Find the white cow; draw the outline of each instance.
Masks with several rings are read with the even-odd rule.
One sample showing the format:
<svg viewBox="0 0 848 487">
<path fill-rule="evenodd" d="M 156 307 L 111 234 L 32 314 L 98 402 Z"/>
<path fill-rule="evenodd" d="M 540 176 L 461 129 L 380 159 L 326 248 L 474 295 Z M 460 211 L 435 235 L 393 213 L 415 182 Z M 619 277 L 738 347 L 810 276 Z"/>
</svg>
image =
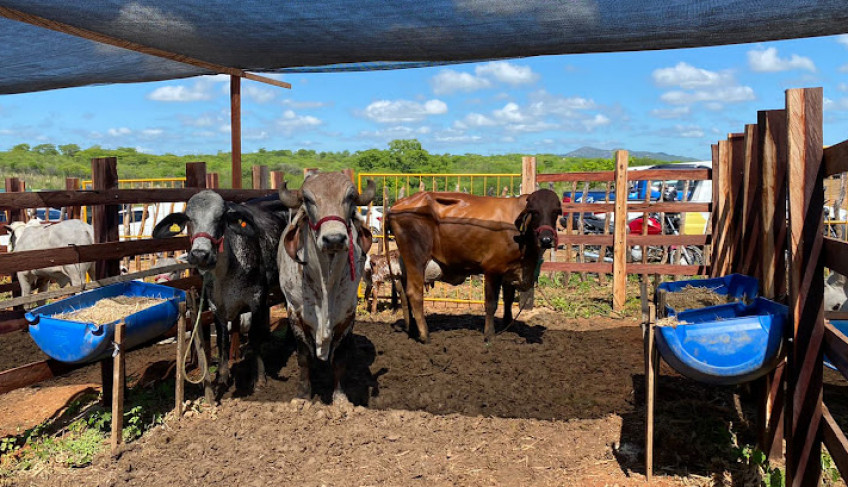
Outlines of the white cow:
<svg viewBox="0 0 848 487">
<path fill-rule="evenodd" d="M 826 280 L 824 290 L 823 305 L 825 311 L 848 311 L 848 279 L 840 273 L 832 272 Z"/>
<path fill-rule="evenodd" d="M 279 193 L 281 202 L 297 213 L 281 237 L 277 256 L 281 289 L 286 297 L 290 327 L 297 338 L 300 375 L 298 397 L 309 399 L 312 394 L 310 367 L 315 359 L 332 366 L 334 379 L 333 402 L 346 402 L 347 398 L 340 385 L 349 356 L 353 350 L 351 334 L 357 306 L 357 288 L 362 275 L 367 252 L 371 246 L 372 235 L 356 212 L 356 207 L 368 205 L 374 197 L 375 183 L 369 180 L 365 191 L 360 195 L 350 179 L 342 173 L 320 173 L 306 178 L 300 190 L 288 190 L 284 184 Z"/>
<path fill-rule="evenodd" d="M 10 238 L 8 248 L 10 252 L 37 250 L 62 247 L 70 245 L 89 245 L 94 243 L 93 228 L 88 224 L 80 220 L 66 220 L 55 224 L 43 225 L 36 220 L 32 220 L 28 223 L 14 222 L 6 226 L 10 233 Z M 88 262 L 17 272 L 23 297 L 29 295 L 36 289 L 40 292 L 46 291 L 50 282 L 55 282 L 61 287 L 68 285 L 76 286 L 85 282 L 85 277 L 92 267 L 92 263 Z M 41 300 L 38 305 L 45 303 Z"/>
</svg>

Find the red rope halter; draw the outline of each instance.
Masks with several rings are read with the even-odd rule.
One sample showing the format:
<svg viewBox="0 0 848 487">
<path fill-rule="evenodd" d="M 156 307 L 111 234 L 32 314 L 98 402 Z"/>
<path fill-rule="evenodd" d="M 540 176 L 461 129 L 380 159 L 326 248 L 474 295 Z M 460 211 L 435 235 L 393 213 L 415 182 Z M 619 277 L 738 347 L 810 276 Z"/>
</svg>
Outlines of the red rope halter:
<svg viewBox="0 0 848 487">
<path fill-rule="evenodd" d="M 223 252 L 224 246 L 224 238 L 223 234 L 220 238 L 215 238 L 209 234 L 204 232 L 199 232 L 192 235 L 190 239 L 191 246 L 197 238 L 205 238 L 209 239 L 213 246 L 217 246 L 217 252 L 219 253 Z"/>
<path fill-rule="evenodd" d="M 556 229 L 551 226 L 547 225 L 540 225 L 536 230 L 537 236 L 541 234 L 541 231 L 546 230 L 548 230 L 552 232 L 554 239 L 554 249 L 558 248 L 558 235 Z"/>
<path fill-rule="evenodd" d="M 331 215 L 320 219 L 317 223 L 313 224 L 308 218 L 306 219 L 311 229 L 316 233 L 324 223 L 328 221 L 338 221 L 345 225 L 347 232 L 349 245 L 348 254 L 351 281 L 355 280 L 354 248 L 351 227 L 346 220 L 339 216 Z"/>
</svg>

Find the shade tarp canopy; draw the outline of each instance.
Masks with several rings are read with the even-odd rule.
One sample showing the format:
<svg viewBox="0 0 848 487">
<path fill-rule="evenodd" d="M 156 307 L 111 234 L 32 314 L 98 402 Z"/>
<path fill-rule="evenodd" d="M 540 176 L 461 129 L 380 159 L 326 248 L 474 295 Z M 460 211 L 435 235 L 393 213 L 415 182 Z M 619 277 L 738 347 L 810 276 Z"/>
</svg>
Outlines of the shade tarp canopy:
<svg viewBox="0 0 848 487">
<path fill-rule="evenodd" d="M 43 19 L 223 66 L 263 73 L 389 69 L 449 63 L 542 55 L 682 48 L 840 34 L 848 31 L 848 11 L 845 0 L 747 0 L 656 0 L 648 2 L 605 0 L 307 0 L 275 1 L 188 0 L 172 1 L 78 0 L 0 0 L 0 7 Z M 4 17 L 0 19 L 0 93 L 7 94 L 95 84 L 162 80 L 216 73 L 212 70 L 114 46 Z"/>
</svg>

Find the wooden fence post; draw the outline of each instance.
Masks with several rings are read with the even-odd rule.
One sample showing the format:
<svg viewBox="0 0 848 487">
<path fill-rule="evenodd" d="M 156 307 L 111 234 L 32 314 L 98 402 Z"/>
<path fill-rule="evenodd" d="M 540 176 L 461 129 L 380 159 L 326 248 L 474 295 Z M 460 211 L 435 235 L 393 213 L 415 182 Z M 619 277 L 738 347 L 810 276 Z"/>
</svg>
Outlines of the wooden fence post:
<svg viewBox="0 0 848 487">
<path fill-rule="evenodd" d="M 786 417 L 787 449 L 786 462 L 787 486 L 818 486 L 821 478 L 821 434 L 823 377 L 822 346 L 824 331 L 823 297 L 824 281 L 821 253 L 823 238 L 823 219 L 824 201 L 822 159 L 823 155 L 822 118 L 823 97 L 822 88 L 808 89 L 791 89 L 786 91 L 789 216 L 789 247 L 791 259 L 790 272 L 790 321 L 794 338 L 788 353 Z"/>
<path fill-rule="evenodd" d="M 125 377 L 125 355 L 126 351 L 124 347 L 125 328 L 126 328 L 125 322 L 122 320 L 115 325 L 114 332 L 114 340 L 116 351 L 113 359 L 114 363 L 113 367 L 111 409 L 112 413 L 111 436 L 111 453 L 114 455 L 122 441 L 124 400 Z"/>
<path fill-rule="evenodd" d="M 184 301 L 179 304 L 179 310 L 176 341 L 177 345 L 176 349 L 175 394 L 175 414 L 179 420 L 182 416 L 183 412 L 185 379 L 184 375 L 185 367 L 185 346 L 186 322 L 186 302 Z"/>
<path fill-rule="evenodd" d="M 20 179 L 16 177 L 12 177 L 10 178 L 5 178 L 5 192 L 9 193 L 16 192 L 23 192 L 23 186 Z M 17 210 L 7 210 L 7 222 L 21 221 L 25 221 L 26 217 L 25 211 L 22 209 Z"/>
<path fill-rule="evenodd" d="M 522 159 L 522 179 L 520 192 L 523 194 L 530 194 L 536 190 L 536 158 L 532 156 L 524 156 Z"/>
<path fill-rule="evenodd" d="M 627 283 L 626 260 L 627 241 L 626 243 L 627 219 L 628 181 L 627 170 L 628 166 L 629 152 L 625 150 L 620 150 L 615 152 L 615 207 L 613 253 L 613 309 L 619 311 L 624 309 L 626 300 L 626 287 Z M 645 245 L 642 252 L 648 252 Z"/>
<path fill-rule="evenodd" d="M 231 185 L 233 189 L 242 189 L 242 183 L 241 122 L 241 78 L 237 76 L 230 76 L 230 83 L 231 123 L 231 156 L 232 160 L 231 165 Z"/>
<path fill-rule="evenodd" d="M 65 183 L 65 189 L 69 191 L 78 191 L 80 188 L 80 179 L 76 177 L 67 177 Z M 81 219 L 81 206 L 72 206 L 66 208 L 66 214 L 69 219 Z"/>
<path fill-rule="evenodd" d="M 208 182 L 209 179 L 206 170 L 206 162 L 187 162 L 185 170 L 186 177 L 185 184 L 185 188 L 205 188 L 209 187 Z"/>
<path fill-rule="evenodd" d="M 757 153 L 761 175 L 760 218 L 761 292 L 767 299 L 775 299 L 785 293 L 786 274 L 785 270 L 786 230 L 786 134 L 785 110 L 758 111 L 758 149 Z M 760 416 L 760 448 L 771 458 L 779 458 L 783 453 L 783 434 L 785 394 L 785 366 L 781 364 L 773 372 L 766 376 Z"/>
<path fill-rule="evenodd" d="M 285 173 L 282 171 L 270 171 L 270 179 L 271 189 L 277 189 L 281 188 L 283 183 L 285 180 Z"/>
<path fill-rule="evenodd" d="M 267 166 L 262 165 L 260 166 L 252 166 L 252 184 L 253 189 L 268 189 L 270 184 L 269 181 L 269 171 Z"/>
<path fill-rule="evenodd" d="M 721 229 L 719 223 L 721 208 L 720 180 L 721 176 L 721 169 L 719 147 L 719 143 L 711 144 L 712 176 L 712 210 L 709 223 L 711 238 L 709 256 L 705 256 L 710 267 L 709 277 L 718 277 L 720 273 L 718 262 L 719 242 L 721 235 Z"/>
<path fill-rule="evenodd" d="M 744 176 L 743 189 L 742 242 L 739 254 L 742 256 L 740 268 L 741 272 L 761 280 L 762 272 L 761 262 L 756 256 L 762 252 L 761 241 L 760 209 L 762 205 L 762 192 L 758 137 L 759 135 L 757 125 L 748 123 L 745 127 L 744 143 L 744 159 L 743 168 Z"/>
<path fill-rule="evenodd" d="M 92 209 L 92 222 L 95 243 L 115 242 L 119 240 L 119 215 L 120 205 L 94 205 Z M 117 158 L 113 157 L 95 158 L 91 160 L 93 190 L 98 191 L 104 191 L 118 188 Z M 101 400 L 104 406 L 108 405 L 112 392 L 113 361 L 109 358 L 101 361 L 101 373 L 102 395 Z M 120 274 L 120 259 L 115 259 L 95 261 L 94 266 L 95 281 Z"/>
<path fill-rule="evenodd" d="M 732 210 L 731 217 L 729 221 L 730 239 L 731 248 L 729 252 L 730 265 L 729 272 L 734 273 L 743 272 L 743 264 L 743 229 L 742 225 L 744 209 L 744 187 L 745 143 L 744 134 L 739 133 L 729 135 L 731 165 L 728 180 L 730 187 L 730 198 L 728 203 Z"/>
</svg>

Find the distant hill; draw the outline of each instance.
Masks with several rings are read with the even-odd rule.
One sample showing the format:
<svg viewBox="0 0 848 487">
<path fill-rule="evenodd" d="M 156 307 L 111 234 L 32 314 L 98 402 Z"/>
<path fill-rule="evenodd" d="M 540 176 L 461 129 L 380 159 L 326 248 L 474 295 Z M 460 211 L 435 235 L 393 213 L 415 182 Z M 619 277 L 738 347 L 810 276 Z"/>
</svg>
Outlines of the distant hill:
<svg viewBox="0 0 848 487">
<path fill-rule="evenodd" d="M 654 159 L 661 161 L 671 161 L 690 162 L 699 161 L 699 159 L 688 157 L 672 155 L 661 152 L 635 151 L 630 151 L 630 156 L 634 157 Z M 601 149 L 590 147 L 582 147 L 563 155 L 563 157 L 596 158 L 612 158 L 614 150 Z"/>
</svg>

